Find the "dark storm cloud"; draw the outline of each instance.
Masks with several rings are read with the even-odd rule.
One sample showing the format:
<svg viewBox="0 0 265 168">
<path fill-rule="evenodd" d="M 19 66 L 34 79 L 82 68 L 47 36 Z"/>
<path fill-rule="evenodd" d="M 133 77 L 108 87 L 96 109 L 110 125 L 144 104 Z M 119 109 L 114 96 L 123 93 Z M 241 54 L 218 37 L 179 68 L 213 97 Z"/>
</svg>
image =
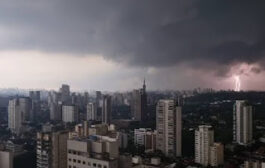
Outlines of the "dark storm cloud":
<svg viewBox="0 0 265 168">
<path fill-rule="evenodd" d="M 251 0 L 253 1 L 239 0 L 174 0 L 170 1 L 146 0 L 128 0 L 100 1 L 92 0 L 68 1 L 57 0 L 53 1 L 7 1 L 1 2 L 0 9 L 0 34 L 1 38 L 0 49 L 33 49 L 50 52 L 64 52 L 78 55 L 83 54 L 102 54 L 105 58 L 135 66 L 144 66 L 161 67 L 172 66 L 184 63 L 196 68 L 210 69 L 215 70 L 217 75 L 225 75 L 229 69 L 230 65 L 241 63 L 259 63 L 262 70 L 263 64 L 259 62 L 264 59 L 265 47 L 265 1 Z M 258 69 L 253 69 L 253 72 L 259 72 Z"/>
</svg>

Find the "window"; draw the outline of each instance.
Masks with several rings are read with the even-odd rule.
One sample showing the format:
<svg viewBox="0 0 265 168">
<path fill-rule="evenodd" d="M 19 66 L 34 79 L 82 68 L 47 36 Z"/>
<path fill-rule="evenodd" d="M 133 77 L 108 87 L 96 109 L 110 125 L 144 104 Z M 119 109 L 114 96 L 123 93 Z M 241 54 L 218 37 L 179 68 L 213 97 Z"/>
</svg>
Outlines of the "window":
<svg viewBox="0 0 265 168">
<path fill-rule="evenodd" d="M 85 160 L 84 162 L 83 160 L 83 164 L 86 164 Z"/>
</svg>

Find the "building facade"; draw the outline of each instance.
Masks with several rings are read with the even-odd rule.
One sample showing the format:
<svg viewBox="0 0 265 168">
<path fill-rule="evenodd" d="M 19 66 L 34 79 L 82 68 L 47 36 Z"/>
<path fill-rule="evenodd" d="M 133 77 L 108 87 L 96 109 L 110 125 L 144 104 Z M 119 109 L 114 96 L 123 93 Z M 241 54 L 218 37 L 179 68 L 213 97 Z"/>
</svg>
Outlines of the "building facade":
<svg viewBox="0 0 265 168">
<path fill-rule="evenodd" d="M 88 121 L 93 120 L 97 120 L 96 105 L 95 103 L 88 103 L 87 106 L 87 119 Z"/>
<path fill-rule="evenodd" d="M 63 122 L 78 122 L 78 107 L 74 105 L 63 105 L 62 108 L 62 118 Z"/>
<path fill-rule="evenodd" d="M 102 121 L 101 119 L 102 123 L 109 124 L 110 124 L 111 120 L 112 108 L 111 96 L 107 95 L 104 95 L 102 101 L 102 114 L 101 112 Z"/>
<path fill-rule="evenodd" d="M 83 139 L 77 138 L 79 139 L 72 139 L 68 140 L 67 144 L 68 156 L 67 162 L 68 168 L 73 168 L 77 167 L 82 168 L 95 168 L 93 167 L 102 168 L 118 168 L 118 161 L 119 157 L 118 142 L 112 139 L 107 138 L 107 137 L 103 139 L 99 137 L 95 136 L 92 137 Z"/>
<path fill-rule="evenodd" d="M 157 129 L 156 142 L 156 148 L 157 150 L 161 150 L 166 156 L 170 156 L 172 157 L 177 156 L 181 156 L 182 152 L 182 117 L 181 107 L 177 106 L 174 100 L 159 100 L 157 104 L 156 111 L 156 125 Z"/>
<path fill-rule="evenodd" d="M 234 105 L 233 112 L 233 120 L 234 118 L 233 125 L 233 137 L 235 142 L 242 145 L 247 145 L 252 142 L 253 138 L 253 125 L 252 121 L 253 121 L 252 115 L 253 111 L 252 106 L 251 106 L 246 102 L 248 101 L 241 100 L 237 100 Z"/>
<path fill-rule="evenodd" d="M 20 98 L 15 98 L 9 101 L 8 110 L 8 127 L 11 131 L 13 133 L 17 134 L 21 134 L 23 131 L 23 126 L 25 123 L 30 121 L 31 107 L 32 107 L 30 98 L 26 97 L 18 97 Z"/>
<path fill-rule="evenodd" d="M 195 129 L 195 162 L 204 166 L 206 166 L 210 165 L 210 147 L 213 145 L 214 141 L 214 132 L 212 128 L 212 126 L 205 125 L 201 125 L 196 131 Z"/>
</svg>

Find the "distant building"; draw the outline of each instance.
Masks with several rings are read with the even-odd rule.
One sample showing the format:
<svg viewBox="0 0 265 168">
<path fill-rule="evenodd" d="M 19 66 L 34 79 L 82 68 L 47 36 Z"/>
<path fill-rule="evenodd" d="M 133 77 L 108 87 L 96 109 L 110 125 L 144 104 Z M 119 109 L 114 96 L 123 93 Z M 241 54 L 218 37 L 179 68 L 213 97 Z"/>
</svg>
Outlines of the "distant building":
<svg viewBox="0 0 265 168">
<path fill-rule="evenodd" d="M 41 98 L 40 95 L 40 91 L 30 91 L 29 94 L 29 96 L 33 101 L 40 102 Z"/>
<path fill-rule="evenodd" d="M 150 129 L 146 128 L 138 128 L 140 129 L 135 129 L 134 132 L 134 141 L 135 145 L 140 145 L 144 146 L 145 144 L 146 135 L 148 131 L 153 131 L 149 128 Z"/>
<path fill-rule="evenodd" d="M 144 81 L 143 88 L 137 90 L 133 90 L 132 94 L 131 109 L 132 116 L 134 120 L 139 121 L 145 121 L 147 118 L 146 113 L 147 115 L 147 99 L 146 88 L 145 79 Z"/>
<path fill-rule="evenodd" d="M 88 103 L 87 106 L 87 119 L 88 121 L 93 120 L 97 120 L 96 105 L 95 103 Z"/>
<path fill-rule="evenodd" d="M 65 84 L 63 84 L 60 89 L 61 97 L 61 101 L 64 103 L 70 103 L 71 101 L 70 90 L 70 86 Z"/>
<path fill-rule="evenodd" d="M 74 105 L 63 105 L 62 108 L 62 118 L 63 122 L 78 122 L 78 107 Z"/>
<path fill-rule="evenodd" d="M 31 116 L 30 121 L 34 122 L 36 118 L 36 115 L 40 113 L 41 108 L 41 104 L 40 104 L 41 102 L 40 91 L 30 91 L 29 94 L 29 96 L 31 100 L 32 104 L 32 108 L 30 116 L 30 118 Z"/>
<path fill-rule="evenodd" d="M 112 108 L 111 96 L 107 95 L 104 95 L 102 101 L 102 111 L 101 116 L 102 114 L 101 118 L 102 116 L 102 123 L 109 124 L 110 124 L 111 120 Z"/>
<path fill-rule="evenodd" d="M 135 129 L 134 132 L 134 141 L 135 145 L 140 145 L 145 147 L 145 150 L 149 150 L 154 151 L 156 147 L 156 131 L 152 131 L 151 129 L 145 128 L 138 128 L 140 129 Z"/>
<path fill-rule="evenodd" d="M 26 97 L 18 97 L 20 98 L 15 98 L 9 101 L 8 110 L 8 127 L 11 131 L 13 133 L 17 134 L 21 134 L 23 131 L 23 124 L 29 121 L 30 121 L 31 117 L 30 115 L 31 113 L 31 102 L 30 98 Z"/>
<path fill-rule="evenodd" d="M 243 145 L 247 145 L 252 142 L 253 138 L 253 120 L 252 116 L 253 111 L 252 106 L 249 105 L 246 101 L 242 100 L 237 100 L 235 104 L 234 103 L 233 116 L 234 121 L 233 122 L 233 127 L 234 141 L 239 144 Z"/>
<path fill-rule="evenodd" d="M 174 100 L 159 100 L 157 104 L 156 111 L 156 125 L 157 129 L 156 144 L 156 148 L 157 150 L 161 150 L 166 156 L 174 157 L 175 156 L 181 156 L 182 152 L 182 148 L 181 150 L 182 144 L 182 112 L 181 107 L 177 106 Z"/>
<path fill-rule="evenodd" d="M 61 121 L 62 119 L 62 103 L 60 102 L 52 102 L 52 104 L 51 102 L 49 106 L 50 112 L 50 120 L 57 121 Z"/>
</svg>

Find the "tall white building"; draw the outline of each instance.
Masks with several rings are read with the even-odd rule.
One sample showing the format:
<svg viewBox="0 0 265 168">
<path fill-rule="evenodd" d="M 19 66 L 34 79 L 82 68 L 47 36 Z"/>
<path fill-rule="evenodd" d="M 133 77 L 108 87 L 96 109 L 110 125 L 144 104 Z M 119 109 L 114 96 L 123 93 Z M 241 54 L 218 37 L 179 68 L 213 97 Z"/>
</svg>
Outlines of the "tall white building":
<svg viewBox="0 0 265 168">
<path fill-rule="evenodd" d="M 78 107 L 74 105 L 63 105 L 62 108 L 62 118 L 63 122 L 78 122 Z"/>
<path fill-rule="evenodd" d="M 87 106 L 87 118 L 88 122 L 90 120 L 97 120 L 97 112 L 96 114 L 97 110 L 96 112 L 96 107 L 95 103 L 88 103 Z"/>
<path fill-rule="evenodd" d="M 210 163 L 210 147 L 213 145 L 214 141 L 214 132 L 211 126 L 206 125 L 203 125 L 199 126 L 198 130 L 195 130 L 195 162 L 204 166 L 208 166 Z"/>
<path fill-rule="evenodd" d="M 253 131 L 252 124 L 252 106 L 249 105 L 246 101 L 242 100 L 237 100 L 234 105 L 233 114 L 234 124 L 233 122 L 233 127 L 234 141 L 239 144 L 246 145 L 252 142 Z"/>
<path fill-rule="evenodd" d="M 214 140 L 214 131 L 212 127 L 212 126 L 205 125 L 201 125 L 196 131 L 195 129 L 195 162 L 204 166 L 211 166 L 216 167 L 223 164 L 224 162 L 224 148 L 222 144 L 220 143 L 215 143 Z"/>
<path fill-rule="evenodd" d="M 182 150 L 181 148 L 182 144 L 182 112 L 181 107 L 177 106 L 174 100 L 159 100 L 157 104 L 156 111 L 156 125 L 157 129 L 156 144 L 156 148 L 157 150 L 161 150 L 166 156 L 181 156 Z"/>
<path fill-rule="evenodd" d="M 8 126 L 12 133 L 18 134 L 22 133 L 23 129 L 23 123 L 25 123 L 30 120 L 31 108 L 31 102 L 30 98 L 25 97 L 21 97 L 19 98 L 15 98 L 9 101 L 8 110 Z"/>
</svg>

